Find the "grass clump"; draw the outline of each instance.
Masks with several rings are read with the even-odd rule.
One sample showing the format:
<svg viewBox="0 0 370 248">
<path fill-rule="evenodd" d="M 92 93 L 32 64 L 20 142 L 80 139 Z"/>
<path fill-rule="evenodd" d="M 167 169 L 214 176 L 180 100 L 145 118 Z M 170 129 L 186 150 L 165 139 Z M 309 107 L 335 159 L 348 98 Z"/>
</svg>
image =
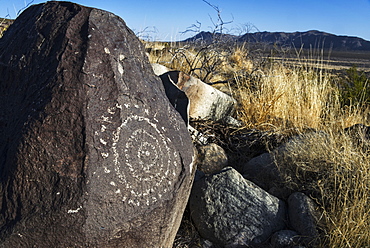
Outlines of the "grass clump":
<svg viewBox="0 0 370 248">
<path fill-rule="evenodd" d="M 254 82 L 241 82 L 237 80 L 238 91 L 240 106 L 240 117 L 248 127 L 263 129 L 278 129 L 285 130 L 291 128 L 295 128 L 301 130 L 308 128 L 319 128 L 323 121 L 323 117 L 335 103 L 336 89 L 332 86 L 328 75 L 321 75 L 312 70 L 298 67 L 288 68 L 281 64 L 276 64 L 267 69 L 260 79 Z"/>
<path fill-rule="evenodd" d="M 276 159 L 285 180 L 285 186 L 291 190 L 304 192 L 315 200 L 321 208 L 322 215 L 321 222 L 324 223 L 323 228 L 323 233 L 321 242 L 323 247 L 368 247 L 370 244 L 370 195 L 369 191 L 370 185 L 370 154 L 368 144 L 364 142 L 353 141 L 353 136 L 345 132 L 331 132 L 328 128 L 326 132 L 317 132 L 302 134 L 299 140 L 293 140 L 286 145 L 284 155 L 280 154 L 276 154 Z"/>
</svg>

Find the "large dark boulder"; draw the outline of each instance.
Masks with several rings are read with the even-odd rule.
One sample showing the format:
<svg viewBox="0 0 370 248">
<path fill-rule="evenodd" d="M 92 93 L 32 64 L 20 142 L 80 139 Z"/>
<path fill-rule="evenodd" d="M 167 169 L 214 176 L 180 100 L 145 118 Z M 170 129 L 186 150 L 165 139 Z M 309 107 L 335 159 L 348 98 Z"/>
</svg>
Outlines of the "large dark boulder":
<svg viewBox="0 0 370 248">
<path fill-rule="evenodd" d="M 21 14 L 0 41 L 0 247 L 171 247 L 186 204 L 192 181 L 193 148 L 185 123 L 167 99 L 161 80 L 154 75 L 142 45 L 139 40 L 120 18 L 110 13 L 66 2 L 50 2 L 30 7 Z"/>
</svg>

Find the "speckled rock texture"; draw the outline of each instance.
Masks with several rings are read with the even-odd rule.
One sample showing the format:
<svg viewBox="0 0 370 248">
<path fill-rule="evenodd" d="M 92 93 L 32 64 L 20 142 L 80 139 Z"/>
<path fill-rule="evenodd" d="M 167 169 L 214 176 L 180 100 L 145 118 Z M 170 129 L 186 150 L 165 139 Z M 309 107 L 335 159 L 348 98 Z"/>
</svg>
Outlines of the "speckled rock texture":
<svg viewBox="0 0 370 248">
<path fill-rule="evenodd" d="M 191 216 L 201 236 L 215 244 L 222 247 L 257 247 L 267 241 L 272 234 L 283 229 L 285 225 L 287 207 L 284 202 L 266 192 L 253 183 L 245 179 L 234 169 L 230 167 L 226 167 L 219 173 L 201 178 L 194 183 L 190 199 L 190 206 Z"/>
<path fill-rule="evenodd" d="M 85 7 L 67 2 L 49 2 L 32 6 L 21 14 L 0 41 L 0 247 L 99 247 L 171 247 L 189 196 L 193 175 L 193 147 L 185 122 L 167 99 L 160 79 L 155 76 L 140 41 L 119 17 L 105 11 Z"/>
</svg>

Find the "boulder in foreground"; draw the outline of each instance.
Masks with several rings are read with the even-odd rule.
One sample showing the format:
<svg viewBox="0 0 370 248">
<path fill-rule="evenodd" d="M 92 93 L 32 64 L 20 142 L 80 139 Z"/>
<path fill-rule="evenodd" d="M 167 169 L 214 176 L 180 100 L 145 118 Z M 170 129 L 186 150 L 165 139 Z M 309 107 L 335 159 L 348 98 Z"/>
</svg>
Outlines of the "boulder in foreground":
<svg viewBox="0 0 370 248">
<path fill-rule="evenodd" d="M 0 41 L 0 246 L 5 247 L 66 247 L 171 247 L 178 228 L 189 194 L 193 176 L 193 148 L 185 123 L 167 99 L 160 79 L 154 75 L 142 45 L 139 40 L 120 18 L 108 12 L 65 2 L 48 2 L 44 4 L 31 6 L 21 14 Z"/>
<path fill-rule="evenodd" d="M 202 237 L 209 240 L 215 244 L 227 247 L 251 247 L 259 245 L 268 240 L 273 233 L 283 229 L 286 221 L 286 207 L 284 202 L 266 192 L 253 183 L 245 179 L 234 169 L 227 167 L 219 173 L 201 178 L 194 183 L 190 199 L 190 209 L 194 223 Z"/>
</svg>

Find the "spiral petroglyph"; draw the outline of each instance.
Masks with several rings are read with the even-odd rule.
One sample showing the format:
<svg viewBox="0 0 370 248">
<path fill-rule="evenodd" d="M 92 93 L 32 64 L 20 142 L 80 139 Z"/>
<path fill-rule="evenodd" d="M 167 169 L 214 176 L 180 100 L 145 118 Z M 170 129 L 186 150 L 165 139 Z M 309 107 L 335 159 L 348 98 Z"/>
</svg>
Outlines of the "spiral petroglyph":
<svg viewBox="0 0 370 248">
<path fill-rule="evenodd" d="M 113 134 L 113 142 L 112 149 L 113 153 L 114 171 L 118 177 L 118 181 L 125 189 L 126 193 L 122 200 L 130 199 L 126 202 L 136 206 L 147 205 L 154 203 L 169 191 L 176 174 L 178 155 L 171 150 L 170 146 L 171 140 L 164 136 L 158 125 L 146 117 L 135 115 L 131 115 L 125 119 Z M 158 187 L 163 188 L 159 194 Z"/>
</svg>

